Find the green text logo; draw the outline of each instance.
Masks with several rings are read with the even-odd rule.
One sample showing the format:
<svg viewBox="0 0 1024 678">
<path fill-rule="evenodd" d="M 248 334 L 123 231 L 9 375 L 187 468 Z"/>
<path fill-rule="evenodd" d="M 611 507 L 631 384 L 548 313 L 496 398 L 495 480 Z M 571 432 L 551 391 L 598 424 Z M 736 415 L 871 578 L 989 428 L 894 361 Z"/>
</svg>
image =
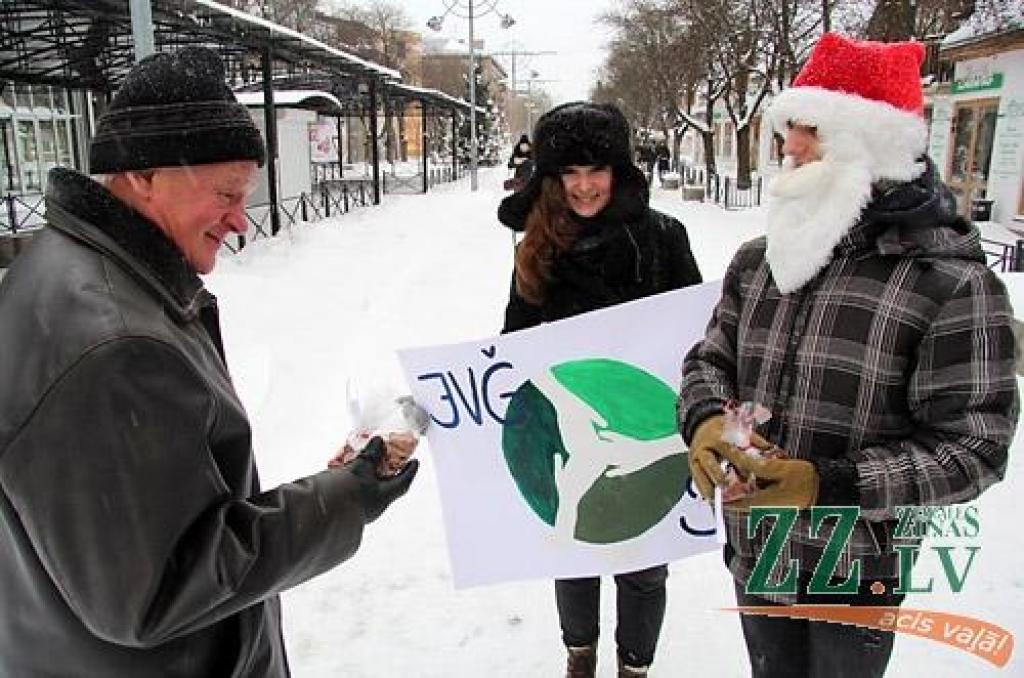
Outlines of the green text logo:
<svg viewBox="0 0 1024 678">
<path fill-rule="evenodd" d="M 980 522 L 976 507 L 923 507 L 901 506 L 896 509 L 897 523 L 893 535 L 894 539 L 908 539 L 912 543 L 894 544 L 899 566 L 896 594 L 933 592 L 933 579 L 915 585 L 912 579 L 912 567 L 922 556 L 922 550 L 927 550 L 937 557 L 950 590 L 958 594 L 963 588 L 980 546 L 932 545 L 924 549 L 919 542 L 921 537 L 974 538 L 980 534 Z M 808 594 L 853 594 L 859 590 L 861 567 L 860 558 L 852 559 L 847 578 L 839 580 L 836 574 L 836 567 L 856 526 L 860 511 L 856 506 L 836 507 L 815 506 L 810 509 L 810 538 L 818 537 L 830 525 L 831 533 L 807 587 Z M 748 517 L 748 536 L 753 539 L 762 520 L 772 519 L 771 530 L 747 583 L 746 591 L 754 595 L 777 594 L 797 594 L 799 562 L 777 563 L 797 521 L 798 512 L 796 508 L 753 507 Z M 777 584 L 769 583 L 769 575 L 777 565 L 781 565 L 783 574 Z M 880 594 L 885 591 L 882 582 L 873 582 L 871 591 Z M 957 563 L 957 553 L 966 554 L 961 563 Z"/>
</svg>

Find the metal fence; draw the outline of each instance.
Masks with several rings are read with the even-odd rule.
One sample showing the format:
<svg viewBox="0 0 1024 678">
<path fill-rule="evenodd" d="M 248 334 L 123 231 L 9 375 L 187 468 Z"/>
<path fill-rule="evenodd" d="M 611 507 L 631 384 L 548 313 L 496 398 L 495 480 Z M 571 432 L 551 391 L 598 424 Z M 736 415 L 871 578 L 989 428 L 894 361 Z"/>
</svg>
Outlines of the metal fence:
<svg viewBox="0 0 1024 678">
<path fill-rule="evenodd" d="M 704 167 L 687 166 L 682 168 L 681 192 L 684 199 L 694 199 L 694 188 L 704 188 L 700 199 L 714 202 L 721 205 L 727 209 L 742 209 L 760 206 L 762 198 L 763 178 L 759 176 L 755 177 L 749 185 L 741 185 L 734 177 L 722 176 L 717 173 L 708 173 Z"/>
<path fill-rule="evenodd" d="M 44 195 L 40 193 L 35 193 L 15 195 L 10 193 L 3 196 L 3 208 L 0 212 L 0 233 L 16 233 L 20 230 L 39 228 L 45 221 Z"/>
<path fill-rule="evenodd" d="M 988 267 L 993 270 L 997 269 L 1001 272 L 1019 272 L 1024 270 L 1024 240 L 1017 240 L 1014 244 L 985 238 L 980 238 L 981 245 L 986 257 Z"/>
<path fill-rule="evenodd" d="M 725 176 L 722 182 L 722 201 L 726 209 L 743 209 L 761 205 L 762 189 L 762 177 L 758 177 L 749 184 L 743 186 L 734 178 Z"/>
<path fill-rule="evenodd" d="M 285 198 L 279 198 L 281 225 L 290 227 L 300 223 L 311 223 L 348 213 L 353 208 L 371 205 L 372 181 L 363 179 L 346 179 L 321 183 L 310 192 L 303 192 L 296 196 Z M 249 241 L 271 237 L 269 222 L 270 218 L 270 202 L 264 202 L 246 206 L 246 217 L 249 223 L 249 229 L 246 235 L 238 236 L 233 243 L 226 240 L 224 244 L 231 252 L 236 252 L 245 247 Z"/>
<path fill-rule="evenodd" d="M 311 223 L 347 213 L 356 207 L 364 207 L 372 204 L 372 180 L 364 177 L 321 181 L 310 191 L 288 198 L 279 199 L 281 225 L 290 227 L 300 223 Z M 45 223 L 44 194 L 8 194 L 0 197 L 3 202 L 0 211 L 0 268 L 7 266 L 31 239 L 32 235 Z M 246 216 L 249 226 L 247 233 L 225 241 L 224 247 L 236 253 L 253 240 L 271 237 L 270 214 L 270 202 L 263 202 L 246 206 Z M 385 174 L 385 193 L 422 193 L 423 174 L 400 178 Z M 462 178 L 466 173 L 464 167 L 453 168 L 449 165 L 430 167 L 427 177 L 430 186 Z"/>
<path fill-rule="evenodd" d="M 449 163 L 441 166 L 431 167 L 428 173 L 428 180 L 431 187 L 438 184 L 454 181 L 463 178 L 467 173 L 465 166 L 460 164 L 454 169 Z"/>
<path fill-rule="evenodd" d="M 42 193 L 18 195 L 10 194 L 3 196 L 3 208 L 0 212 L 0 271 L 6 270 L 16 256 L 26 248 L 45 221 L 44 210 L 44 198 Z"/>
<path fill-rule="evenodd" d="M 383 192 L 386 194 L 411 194 L 424 193 L 424 177 L 422 172 L 410 175 L 399 175 L 395 173 L 383 172 Z"/>
</svg>

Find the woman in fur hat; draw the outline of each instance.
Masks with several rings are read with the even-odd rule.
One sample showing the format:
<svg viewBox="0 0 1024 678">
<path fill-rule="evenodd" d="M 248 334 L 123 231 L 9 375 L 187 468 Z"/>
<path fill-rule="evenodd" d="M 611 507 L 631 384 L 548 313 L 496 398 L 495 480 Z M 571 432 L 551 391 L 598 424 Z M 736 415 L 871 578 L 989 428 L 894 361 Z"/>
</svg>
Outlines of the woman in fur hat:
<svg viewBox="0 0 1024 678">
<path fill-rule="evenodd" d="M 629 125 L 615 106 L 576 102 L 554 108 L 538 120 L 534 134 L 535 170 L 525 188 L 503 200 L 498 211 L 500 222 L 525 235 L 516 250 L 514 278 L 506 311 L 503 332 L 510 332 L 701 282 L 701 276 L 690 249 L 687 233 L 681 223 L 648 207 L 648 182 L 631 160 Z M 653 658 L 665 608 L 667 567 L 662 565 L 640 571 L 616 575 L 618 614 L 616 637 L 620 676 L 644 675 Z M 567 677 L 594 676 L 598 633 L 600 578 L 556 580 L 556 598 L 563 638 L 568 650 Z"/>
<path fill-rule="evenodd" d="M 970 501 L 1003 477 L 1018 415 L 1011 308 L 1003 283 L 987 268 L 977 229 L 957 214 L 954 198 L 925 154 L 927 136 L 919 74 L 925 51 L 920 43 L 859 42 L 831 33 L 822 36 L 799 75 L 766 112 L 776 130 L 785 133 L 785 166 L 771 186 L 766 235 L 741 246 L 727 271 L 720 300 L 705 338 L 686 355 L 678 412 L 680 429 L 690 445 L 690 471 L 699 491 L 708 499 L 725 480 L 720 464 L 726 459 L 743 474 L 756 476 L 757 491 L 727 507 L 725 560 L 735 580 L 737 601 L 743 607 L 823 603 L 835 606 L 899 606 L 912 564 L 907 556 L 921 545 L 917 527 L 898 529 L 900 514 Z M 895 633 L 865 626 L 811 620 L 744 613 L 740 618 L 754 677 L 877 677 L 886 672 Z M 772 408 L 772 415 L 752 439 L 757 448 L 782 447 L 782 458 L 753 458 L 722 440 L 725 402 L 750 400 Z M 796 515 L 781 542 L 769 547 L 771 529 L 751 530 L 750 507 L 853 508 L 844 539 L 830 540 L 841 528 L 819 530 L 807 510 Z"/>
</svg>

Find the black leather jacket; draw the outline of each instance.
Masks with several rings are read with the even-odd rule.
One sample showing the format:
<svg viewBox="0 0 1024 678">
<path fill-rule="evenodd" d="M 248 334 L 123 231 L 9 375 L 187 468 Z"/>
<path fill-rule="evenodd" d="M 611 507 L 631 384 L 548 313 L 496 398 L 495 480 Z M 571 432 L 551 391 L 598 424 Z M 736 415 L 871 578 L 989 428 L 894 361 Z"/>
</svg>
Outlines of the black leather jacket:
<svg viewBox="0 0 1024 678">
<path fill-rule="evenodd" d="M 0 676 L 189 676 L 288 676 L 277 594 L 332 567 L 356 551 L 364 525 L 353 478 L 346 472 L 328 471 L 261 493 L 250 445 L 250 427 L 223 360 L 215 302 L 169 240 L 92 180 L 70 170 L 53 170 L 47 194 L 47 227 L 17 260 L 0 286 L 0 585 Z"/>
</svg>

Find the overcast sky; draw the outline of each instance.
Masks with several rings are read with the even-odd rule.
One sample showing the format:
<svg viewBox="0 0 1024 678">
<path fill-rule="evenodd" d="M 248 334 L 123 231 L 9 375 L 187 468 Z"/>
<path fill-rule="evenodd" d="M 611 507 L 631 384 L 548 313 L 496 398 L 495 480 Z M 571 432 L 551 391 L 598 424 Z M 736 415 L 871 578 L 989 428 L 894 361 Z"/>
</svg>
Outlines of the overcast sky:
<svg viewBox="0 0 1024 678">
<path fill-rule="evenodd" d="M 595 17 L 617 5 L 616 0 L 496 0 L 497 12 L 512 16 L 517 23 L 507 31 L 500 28 L 500 17 L 494 12 L 473 21 L 476 39 L 484 39 L 486 52 L 523 51 L 556 51 L 554 55 L 516 58 L 517 80 L 521 88 L 526 88 L 523 79 L 532 70 L 538 72 L 537 78 L 556 81 L 540 85 L 552 95 L 553 103 L 586 98 L 596 78 L 596 71 L 602 64 L 609 33 L 606 27 L 595 23 Z M 442 14 L 446 6 L 457 3 L 455 11 L 467 16 L 469 0 L 400 0 L 415 29 L 426 36 L 438 35 L 465 40 L 468 35 L 468 20 L 449 14 L 440 33 L 436 34 L 425 26 L 430 16 Z M 492 0 L 475 0 L 474 5 L 477 9 L 493 4 Z M 511 57 L 497 57 L 509 71 Z"/>
</svg>

